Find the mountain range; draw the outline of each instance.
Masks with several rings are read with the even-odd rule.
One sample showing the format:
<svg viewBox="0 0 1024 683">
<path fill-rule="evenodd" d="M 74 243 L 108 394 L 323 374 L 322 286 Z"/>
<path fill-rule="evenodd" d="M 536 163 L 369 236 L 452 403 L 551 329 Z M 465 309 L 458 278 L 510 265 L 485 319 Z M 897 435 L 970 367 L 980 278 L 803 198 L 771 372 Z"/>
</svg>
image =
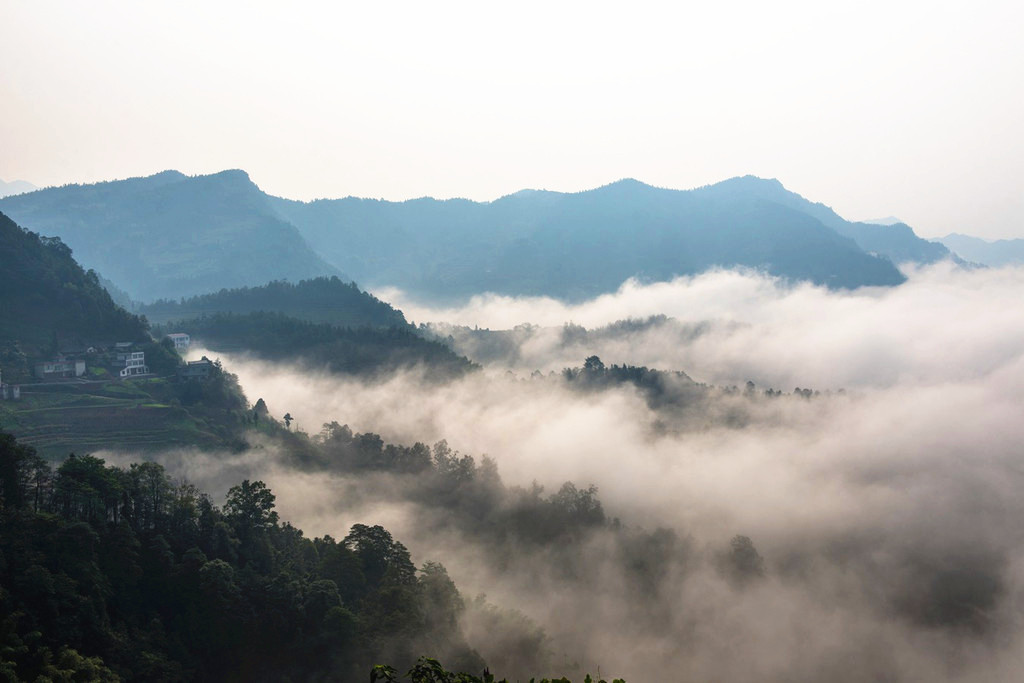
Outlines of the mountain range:
<svg viewBox="0 0 1024 683">
<path fill-rule="evenodd" d="M 630 276 L 656 282 L 717 267 L 748 267 L 795 280 L 808 280 L 833 287 L 900 284 L 904 278 L 890 260 L 867 254 L 854 240 L 827 226 L 808 212 L 776 201 L 789 195 L 778 182 L 746 177 L 691 191 L 663 190 L 629 179 L 577 194 L 525 190 L 491 202 L 421 199 L 398 203 L 354 198 L 308 202 L 274 201 L 279 213 L 295 224 L 317 252 L 368 287 L 396 286 L 428 299 L 459 299 L 485 290 L 510 295 L 547 295 L 575 301 L 614 290 Z"/>
<path fill-rule="evenodd" d="M 956 258 L 944 246 L 918 238 L 907 225 L 882 226 L 846 221 L 830 209 L 787 190 L 778 181 L 746 176 L 687 191 L 657 188 L 629 178 L 579 194 L 525 190 L 488 202 L 423 198 L 401 202 L 354 198 L 302 202 L 273 197 L 261 191 L 242 170 L 193 177 L 170 170 L 150 177 L 49 189 L 0 199 L 0 209 L 29 229 L 59 237 L 75 251 L 76 258 L 135 300 L 171 299 L 280 280 L 338 276 L 371 288 L 397 287 L 423 300 L 453 301 L 486 291 L 512 295 L 546 295 L 574 301 L 614 290 L 629 277 L 655 282 L 719 267 L 746 267 L 796 281 L 809 281 L 835 288 L 897 285 L 905 279 L 893 263 Z"/>
</svg>

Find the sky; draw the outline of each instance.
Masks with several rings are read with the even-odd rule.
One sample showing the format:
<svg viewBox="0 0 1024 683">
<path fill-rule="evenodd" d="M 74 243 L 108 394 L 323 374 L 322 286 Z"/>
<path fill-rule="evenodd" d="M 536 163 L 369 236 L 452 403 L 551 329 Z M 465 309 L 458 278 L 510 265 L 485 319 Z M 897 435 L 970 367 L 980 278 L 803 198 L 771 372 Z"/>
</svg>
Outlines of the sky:
<svg viewBox="0 0 1024 683">
<path fill-rule="evenodd" d="M 680 3 L 422 3 L 239 3 L 19 2 L 0 0 L 0 178 L 49 185 L 147 175 L 170 167 L 192 175 L 240 167 L 271 194 L 300 199 L 354 195 L 398 200 L 422 196 L 492 199 L 525 188 L 578 192 L 629 176 L 657 186 L 686 189 L 745 174 L 777 178 L 789 188 L 854 220 L 896 215 L 927 237 L 957 231 L 989 238 L 1024 237 L 1024 41 L 1018 40 L 1024 14 L 1021 3 L 872 2 Z"/>
</svg>

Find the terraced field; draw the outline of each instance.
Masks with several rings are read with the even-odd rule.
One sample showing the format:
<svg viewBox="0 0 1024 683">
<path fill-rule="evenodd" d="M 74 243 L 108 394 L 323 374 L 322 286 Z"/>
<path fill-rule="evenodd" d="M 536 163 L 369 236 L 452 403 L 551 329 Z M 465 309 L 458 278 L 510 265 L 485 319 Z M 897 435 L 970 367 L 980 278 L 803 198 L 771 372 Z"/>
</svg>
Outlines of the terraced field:
<svg viewBox="0 0 1024 683">
<path fill-rule="evenodd" d="M 150 393 L 152 380 L 135 382 L 87 383 L 36 385 L 24 386 L 21 401 L 0 402 L 0 429 L 13 433 L 21 442 L 33 445 L 43 456 L 52 459 L 63 459 L 69 452 L 85 453 L 107 448 L 150 450 L 186 445 L 217 446 L 223 440 L 182 407 L 159 402 Z"/>
</svg>

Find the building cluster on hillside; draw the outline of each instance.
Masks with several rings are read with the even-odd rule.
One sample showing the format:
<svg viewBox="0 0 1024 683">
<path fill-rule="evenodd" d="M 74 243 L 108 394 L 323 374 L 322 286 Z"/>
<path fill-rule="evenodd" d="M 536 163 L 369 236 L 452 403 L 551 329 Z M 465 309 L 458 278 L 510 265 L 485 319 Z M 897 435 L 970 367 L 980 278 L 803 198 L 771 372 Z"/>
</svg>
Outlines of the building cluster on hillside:
<svg viewBox="0 0 1024 683">
<path fill-rule="evenodd" d="M 74 379 L 83 377 L 90 368 L 98 369 L 100 377 L 107 372 L 123 378 L 149 374 L 149 369 L 145 362 L 145 354 L 134 342 L 119 342 L 112 345 L 97 344 L 79 348 L 66 346 L 54 357 L 37 362 L 32 366 L 33 374 L 37 379 L 44 380 Z"/>
<path fill-rule="evenodd" d="M 74 380 L 90 375 L 98 380 L 112 376 L 125 379 L 150 374 L 150 368 L 146 363 L 145 352 L 134 342 L 99 343 L 87 344 L 77 341 L 58 344 L 58 352 L 51 357 L 39 359 L 31 365 L 31 373 L 36 379 L 44 381 Z M 179 374 L 186 377 L 205 377 L 209 375 L 213 363 L 204 357 L 202 361 L 194 361 L 183 366 Z M 191 341 L 190 336 L 184 333 L 167 334 L 177 352 L 183 355 L 189 349 Z M 20 386 L 0 383 L 0 398 L 7 400 L 20 395 Z"/>
</svg>

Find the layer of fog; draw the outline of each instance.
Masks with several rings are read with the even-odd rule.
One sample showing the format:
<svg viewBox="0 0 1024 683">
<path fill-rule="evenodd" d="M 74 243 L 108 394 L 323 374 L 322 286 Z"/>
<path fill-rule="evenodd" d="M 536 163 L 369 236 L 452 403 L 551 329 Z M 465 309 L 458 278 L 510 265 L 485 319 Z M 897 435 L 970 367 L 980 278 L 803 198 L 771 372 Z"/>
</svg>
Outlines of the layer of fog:
<svg viewBox="0 0 1024 683">
<path fill-rule="evenodd" d="M 593 565 L 589 582 L 568 583 L 541 553 L 519 571 L 498 572 L 487 563 L 486 550 L 463 537 L 444 513 L 401 500 L 384 474 L 363 477 L 294 471 L 268 445 L 222 459 L 198 454 L 163 458 L 192 480 L 221 492 L 244 475 L 264 479 L 277 495 L 280 514 L 309 533 L 342 536 L 353 522 L 381 523 L 409 546 L 417 562 L 441 560 L 466 595 L 485 592 L 496 602 L 520 608 L 546 628 L 558 648 L 590 666 L 644 680 L 1013 680 L 1024 671 L 1024 479 L 1024 313 L 1024 270 L 959 272 L 940 267 L 911 274 L 910 282 L 898 289 L 836 293 L 808 286 L 788 287 L 754 275 L 722 273 L 646 287 L 627 282 L 618 294 L 570 309 L 554 302 L 481 298 L 474 309 L 447 312 L 450 321 L 496 326 L 528 321 L 601 325 L 623 317 L 667 313 L 685 322 L 722 321 L 690 339 L 668 336 L 681 328 L 661 327 L 607 347 L 566 351 L 559 343 L 522 352 L 542 369 L 581 364 L 583 351 L 598 353 L 606 361 L 682 369 L 701 381 L 857 389 L 813 398 L 718 396 L 703 423 L 680 430 L 653 429 L 663 418 L 629 387 L 595 393 L 573 391 L 556 378 L 528 378 L 490 369 L 438 387 L 409 372 L 369 383 L 220 354 L 227 368 L 237 374 L 251 401 L 263 397 L 276 417 L 289 411 L 309 434 L 331 419 L 400 443 L 446 441 L 461 452 L 494 457 L 506 484 L 526 486 L 536 480 L 552 491 L 565 480 L 598 485 L 606 511 L 630 525 L 670 527 L 694 551 L 694 566 L 662 579 L 658 589 L 667 611 L 654 623 L 637 614 L 602 534 L 581 551 Z M 741 588 L 719 574 L 711 560 L 736 533 L 750 536 L 766 562 L 766 578 Z M 743 427 L 716 419 L 716 410 L 743 410 Z"/>
<path fill-rule="evenodd" d="M 807 284 L 788 286 L 777 280 L 752 273 L 726 271 L 646 285 L 628 280 L 617 292 L 574 306 L 550 299 L 479 295 L 458 309 L 424 307 L 395 290 L 380 293 L 418 323 L 444 323 L 436 329 L 442 337 L 452 334 L 458 351 L 521 372 L 557 370 L 581 363 L 584 357 L 594 352 L 606 362 L 682 370 L 698 380 L 717 384 L 754 383 L 790 390 L 794 387 L 834 388 L 970 380 L 1016 358 L 1024 335 L 1024 317 L 1015 303 L 1024 300 L 1024 268 L 966 271 L 944 263 L 925 269 L 908 271 L 909 281 L 900 287 L 834 291 Z M 646 329 L 593 335 L 577 343 L 562 327 L 567 321 L 591 330 L 627 319 L 639 320 L 661 314 L 675 320 Z M 512 331 L 511 350 L 492 358 L 484 340 L 470 330 L 451 330 L 449 324 Z"/>
</svg>

